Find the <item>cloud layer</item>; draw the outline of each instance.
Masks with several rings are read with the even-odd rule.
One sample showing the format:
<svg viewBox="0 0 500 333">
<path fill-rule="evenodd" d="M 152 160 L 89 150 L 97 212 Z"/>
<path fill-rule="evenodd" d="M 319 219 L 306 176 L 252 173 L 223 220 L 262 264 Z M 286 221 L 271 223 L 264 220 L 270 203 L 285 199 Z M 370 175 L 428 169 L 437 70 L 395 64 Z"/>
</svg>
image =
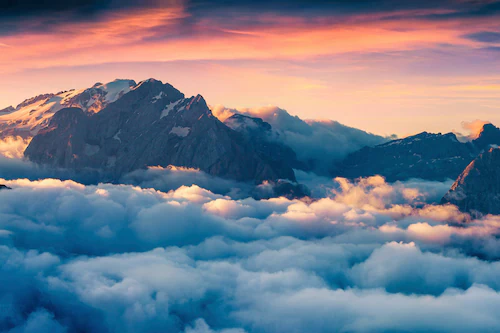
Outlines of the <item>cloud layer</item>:
<svg viewBox="0 0 500 333">
<path fill-rule="evenodd" d="M 1 305 L 0 330 L 10 332 L 71 332 L 76 330 L 98 332 L 304 332 L 329 332 L 333 331 L 370 332 L 402 331 L 437 332 L 497 331 L 500 325 L 496 310 L 500 304 L 498 228 L 500 221 L 496 215 L 474 220 L 454 207 L 429 204 L 444 191 L 444 184 L 418 182 L 388 184 L 380 177 L 371 177 L 356 183 L 336 178 L 328 189 L 322 187 L 324 198 L 304 201 L 281 198 L 258 200 L 248 198 L 236 199 L 209 191 L 196 185 L 185 186 L 166 192 L 127 185 L 84 185 L 71 181 L 48 179 L 38 181 L 20 180 L 0 180 L 14 189 L 0 191 L 0 299 Z"/>
</svg>

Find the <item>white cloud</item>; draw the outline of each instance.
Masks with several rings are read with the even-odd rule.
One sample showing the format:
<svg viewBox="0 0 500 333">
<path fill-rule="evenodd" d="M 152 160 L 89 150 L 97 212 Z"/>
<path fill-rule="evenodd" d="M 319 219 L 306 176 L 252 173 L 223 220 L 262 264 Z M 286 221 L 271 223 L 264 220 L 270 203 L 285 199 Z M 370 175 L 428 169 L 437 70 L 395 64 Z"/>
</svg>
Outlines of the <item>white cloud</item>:
<svg viewBox="0 0 500 333">
<path fill-rule="evenodd" d="M 0 154 L 7 158 L 16 158 L 21 159 L 24 155 L 24 151 L 29 144 L 31 140 L 29 139 L 24 139 L 20 137 L 7 137 L 0 140 Z"/>
<path fill-rule="evenodd" d="M 332 332 L 441 331 L 445 332 L 498 331 L 500 327 L 496 309 L 500 306 L 499 264 L 495 260 L 500 257 L 498 237 L 500 223 L 495 215 L 472 221 L 453 206 L 428 205 L 443 187 L 437 183 L 415 181 L 388 185 L 382 178 L 372 177 L 353 184 L 341 178 L 331 182 L 322 199 L 308 200 L 234 198 L 212 192 L 196 185 L 179 187 L 166 192 L 129 185 L 84 185 L 71 181 L 48 179 L 38 181 L 0 179 L 13 190 L 0 191 L 0 304 L 0 330 L 27 333 L 35 327 L 42 332 L 86 331 L 99 332 L 216 332 L 220 333 L 283 332 Z"/>
</svg>

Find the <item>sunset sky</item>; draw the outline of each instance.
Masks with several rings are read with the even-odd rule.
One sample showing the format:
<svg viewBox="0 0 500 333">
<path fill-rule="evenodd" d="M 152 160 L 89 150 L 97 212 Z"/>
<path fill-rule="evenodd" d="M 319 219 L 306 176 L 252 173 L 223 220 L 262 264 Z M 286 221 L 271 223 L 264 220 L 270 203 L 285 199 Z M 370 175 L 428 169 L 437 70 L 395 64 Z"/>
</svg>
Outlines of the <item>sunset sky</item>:
<svg viewBox="0 0 500 333">
<path fill-rule="evenodd" d="M 276 105 L 301 118 L 333 119 L 350 126 L 385 135 L 395 133 L 401 136 L 426 130 L 431 132 L 464 131 L 460 123 L 481 119 L 500 125 L 500 1 L 489 0 L 401 1 L 381 0 L 339 1 L 213 1 L 151 0 L 52 1 L 48 4 L 33 0 L 0 3 L 0 108 L 16 105 L 26 98 L 42 93 L 92 86 L 96 81 L 105 82 L 120 78 L 130 78 L 138 81 L 151 77 L 170 83 L 188 95 L 202 94 L 210 104 L 237 108 Z"/>
</svg>

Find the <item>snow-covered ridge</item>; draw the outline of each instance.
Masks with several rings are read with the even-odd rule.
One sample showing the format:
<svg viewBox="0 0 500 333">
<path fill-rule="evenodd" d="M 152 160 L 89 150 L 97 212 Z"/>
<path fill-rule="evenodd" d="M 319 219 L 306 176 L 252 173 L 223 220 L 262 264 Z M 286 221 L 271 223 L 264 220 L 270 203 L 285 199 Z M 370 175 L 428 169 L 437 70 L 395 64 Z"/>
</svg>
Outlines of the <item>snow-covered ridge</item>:
<svg viewBox="0 0 500 333">
<path fill-rule="evenodd" d="M 433 133 L 423 132 L 418 134 L 399 139 L 392 140 L 382 144 L 378 146 L 383 147 L 397 145 L 410 145 L 416 142 L 429 139 L 434 139 L 447 138 L 455 143 L 459 141 L 454 133 L 448 133 L 444 134 L 438 133 Z"/>
<path fill-rule="evenodd" d="M 102 110 L 103 108 L 112 103 L 131 90 L 137 84 L 132 80 L 122 80 L 118 79 L 105 84 L 97 83 L 92 88 L 65 91 L 54 94 L 44 94 L 26 100 L 21 103 L 15 108 L 10 107 L 5 109 L 0 112 L 0 130 L 2 136 L 17 135 L 25 138 L 35 136 L 42 128 L 47 127 L 52 116 L 61 109 L 69 107 L 78 107 L 89 113 L 96 113 Z"/>
<path fill-rule="evenodd" d="M 123 95 L 130 91 L 137 84 L 132 80 L 128 80 L 118 79 L 113 81 L 106 84 L 94 85 L 93 88 L 100 89 L 106 92 L 105 100 L 107 104 L 114 102 Z"/>
</svg>

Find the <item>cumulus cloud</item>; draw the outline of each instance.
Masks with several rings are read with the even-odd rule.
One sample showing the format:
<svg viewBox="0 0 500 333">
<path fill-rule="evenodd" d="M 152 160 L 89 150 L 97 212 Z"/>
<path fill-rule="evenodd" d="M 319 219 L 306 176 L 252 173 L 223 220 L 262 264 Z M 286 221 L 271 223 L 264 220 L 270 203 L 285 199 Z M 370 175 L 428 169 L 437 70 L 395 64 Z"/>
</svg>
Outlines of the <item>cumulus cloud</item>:
<svg viewBox="0 0 500 333">
<path fill-rule="evenodd" d="M 7 158 L 23 158 L 24 151 L 29 144 L 31 140 L 29 139 L 24 139 L 21 137 L 8 137 L 0 139 L 0 155 L 1 155 Z"/>
<path fill-rule="evenodd" d="M 10 332 L 202 332 L 206 333 L 281 332 L 332 332 L 441 331 L 445 332 L 498 331 L 500 327 L 496 309 L 500 306 L 499 218 L 491 215 L 475 220 L 450 205 L 442 206 L 431 203 L 444 186 L 438 183 L 417 181 L 390 184 L 380 177 L 371 177 L 354 182 L 339 178 L 325 182 L 321 198 L 300 200 L 283 198 L 257 199 L 249 197 L 238 198 L 214 192 L 196 185 L 170 185 L 167 176 L 164 191 L 125 184 L 86 185 L 69 180 L 47 179 L 34 181 L 26 179 L 0 180 L 13 189 L 0 191 L 0 311 L 0 330 Z M 307 173 L 311 184 L 321 183 Z"/>
<path fill-rule="evenodd" d="M 467 133 L 465 137 L 466 139 L 471 140 L 477 139 L 484 125 L 489 123 L 491 122 L 487 121 L 477 119 L 469 122 L 465 121 L 461 122 L 462 127 Z"/>
<path fill-rule="evenodd" d="M 238 113 L 260 118 L 269 123 L 279 134 L 274 138 L 284 143 L 293 149 L 296 153 L 299 160 L 307 165 L 308 168 L 320 174 L 329 174 L 333 166 L 334 162 L 340 160 L 348 154 L 357 150 L 365 146 L 373 146 L 387 141 L 389 139 L 349 127 L 341 124 L 335 121 L 327 120 L 323 121 L 315 120 L 309 120 L 305 121 L 296 116 L 292 116 L 284 110 L 274 106 L 255 108 L 232 109 L 219 105 L 211 108 L 214 115 L 223 121 L 233 114 Z"/>
<path fill-rule="evenodd" d="M 12 142 L 14 143 L 6 143 L 9 139 L 4 141 L 5 149 L 4 153 L 0 154 L 0 177 L 7 179 L 17 179 L 24 178 L 32 180 L 36 180 L 45 178 L 72 179 L 85 184 L 97 184 L 102 178 L 102 176 L 98 170 L 87 170 L 76 173 L 72 170 L 66 169 L 52 168 L 34 163 L 33 163 L 19 155 L 23 153 L 17 150 L 23 143 L 17 139 Z"/>
<path fill-rule="evenodd" d="M 226 194 L 235 197 L 246 197 L 250 196 L 254 186 L 242 182 L 238 182 L 209 175 L 199 169 L 171 166 L 166 167 L 154 166 L 149 168 L 134 171 L 122 177 L 120 183 L 135 185 L 145 188 L 154 188 L 164 192 L 176 189 L 182 186 L 190 186 L 195 184 L 212 192 L 222 194 Z"/>
</svg>

